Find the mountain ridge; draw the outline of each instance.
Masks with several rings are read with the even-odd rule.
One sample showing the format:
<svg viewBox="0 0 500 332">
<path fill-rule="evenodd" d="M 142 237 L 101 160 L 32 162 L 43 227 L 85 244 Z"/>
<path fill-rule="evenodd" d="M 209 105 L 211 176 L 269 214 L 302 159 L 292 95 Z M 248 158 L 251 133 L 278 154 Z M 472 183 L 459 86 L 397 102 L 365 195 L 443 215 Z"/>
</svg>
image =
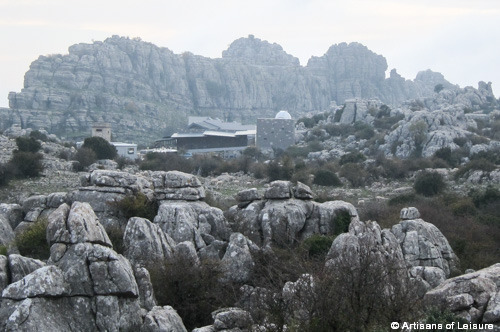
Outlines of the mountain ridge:
<svg viewBox="0 0 500 332">
<path fill-rule="evenodd" d="M 150 141 L 184 125 L 188 115 L 209 115 L 224 118 L 230 117 L 251 124 L 256 118 L 273 116 L 277 110 L 288 109 L 295 117 L 307 112 L 327 109 L 332 101 L 339 103 L 351 98 L 378 98 L 385 103 L 394 104 L 408 99 L 425 97 L 432 94 L 437 83 L 449 88 L 456 88 L 440 74 L 430 71 L 412 81 L 404 79 L 393 69 L 389 77 L 384 77 L 388 67 L 386 59 L 358 43 L 343 43 L 332 45 L 323 56 L 310 58 L 306 66 L 301 66 L 297 58 L 285 52 L 280 45 L 261 40 L 251 35 L 236 40 L 224 51 L 221 58 L 208 58 L 187 52 L 176 54 L 167 48 L 139 40 L 116 36 L 90 44 L 81 43 L 70 46 L 66 55 L 41 56 L 32 63 L 25 77 L 23 91 L 9 93 L 9 108 L 0 125 L 4 128 L 14 123 L 44 129 L 65 137 L 82 137 L 93 121 L 106 121 L 112 123 L 115 137 L 122 140 L 136 140 L 139 133 L 145 134 L 141 141 Z"/>
</svg>

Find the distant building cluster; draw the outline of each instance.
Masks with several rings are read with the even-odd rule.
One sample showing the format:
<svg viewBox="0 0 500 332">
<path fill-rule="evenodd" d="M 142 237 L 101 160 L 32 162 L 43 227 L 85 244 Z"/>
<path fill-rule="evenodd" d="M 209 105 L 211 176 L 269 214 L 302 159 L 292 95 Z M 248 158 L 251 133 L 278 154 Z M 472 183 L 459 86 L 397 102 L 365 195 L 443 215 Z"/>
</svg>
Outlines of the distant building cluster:
<svg viewBox="0 0 500 332">
<path fill-rule="evenodd" d="M 111 127 L 112 126 L 108 123 L 101 122 L 97 122 L 92 125 L 91 130 L 91 137 L 100 137 L 106 140 L 116 148 L 118 156 L 119 156 L 134 160 L 138 158 L 137 144 L 132 143 L 112 142 Z M 80 148 L 83 144 L 83 142 L 76 142 L 77 148 Z"/>
</svg>

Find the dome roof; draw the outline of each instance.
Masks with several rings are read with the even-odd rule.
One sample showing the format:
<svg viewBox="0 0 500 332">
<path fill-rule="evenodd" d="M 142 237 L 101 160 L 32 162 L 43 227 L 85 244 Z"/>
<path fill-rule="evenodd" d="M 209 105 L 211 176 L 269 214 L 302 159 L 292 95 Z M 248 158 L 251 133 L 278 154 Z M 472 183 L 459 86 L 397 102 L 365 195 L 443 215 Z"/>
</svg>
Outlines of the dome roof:
<svg viewBox="0 0 500 332">
<path fill-rule="evenodd" d="M 291 115 L 286 111 L 285 110 L 281 110 L 283 111 L 280 111 L 276 114 L 275 119 L 292 119 Z"/>
</svg>

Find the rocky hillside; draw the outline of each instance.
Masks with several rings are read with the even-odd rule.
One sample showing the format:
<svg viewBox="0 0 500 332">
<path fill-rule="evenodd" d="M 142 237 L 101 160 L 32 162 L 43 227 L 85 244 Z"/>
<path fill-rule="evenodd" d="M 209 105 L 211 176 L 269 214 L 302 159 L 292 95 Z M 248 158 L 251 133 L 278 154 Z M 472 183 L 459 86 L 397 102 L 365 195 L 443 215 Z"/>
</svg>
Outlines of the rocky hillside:
<svg viewBox="0 0 500 332">
<path fill-rule="evenodd" d="M 202 114 L 235 119 L 252 123 L 260 116 L 273 116 L 277 110 L 286 109 L 296 116 L 304 112 L 327 109 L 331 102 L 341 103 L 350 98 L 377 98 L 389 104 L 432 94 L 436 83 L 453 89 L 441 74 L 430 71 L 419 73 L 413 81 L 405 80 L 393 68 L 388 79 L 384 76 L 388 68 L 386 59 L 358 43 L 332 45 L 322 57 L 312 57 L 306 66 L 301 66 L 297 58 L 285 52 L 281 47 L 251 36 L 234 41 L 222 54 L 222 58 L 213 59 L 195 55 L 191 53 L 175 54 L 168 49 L 138 40 L 114 36 L 104 41 L 70 46 L 68 55 L 41 56 L 33 62 L 25 76 L 22 92 L 9 94 L 10 109 L 2 109 L 0 124 L 3 129 L 17 122 L 24 127 L 41 128 L 64 137 L 82 137 L 88 134 L 90 124 L 95 121 L 111 122 L 116 140 L 151 141 L 160 137 L 170 130 L 184 125 L 188 115 Z"/>
</svg>

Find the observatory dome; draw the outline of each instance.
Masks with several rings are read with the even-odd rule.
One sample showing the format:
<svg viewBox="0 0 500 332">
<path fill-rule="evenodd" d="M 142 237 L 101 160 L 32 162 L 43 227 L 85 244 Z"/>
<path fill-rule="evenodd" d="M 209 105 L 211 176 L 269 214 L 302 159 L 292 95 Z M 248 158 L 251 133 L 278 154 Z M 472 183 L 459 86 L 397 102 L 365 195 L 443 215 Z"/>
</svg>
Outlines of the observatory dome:
<svg viewBox="0 0 500 332">
<path fill-rule="evenodd" d="M 275 119 L 292 119 L 291 115 L 286 111 L 285 110 L 281 110 L 283 111 L 280 111 L 276 114 Z"/>
</svg>

